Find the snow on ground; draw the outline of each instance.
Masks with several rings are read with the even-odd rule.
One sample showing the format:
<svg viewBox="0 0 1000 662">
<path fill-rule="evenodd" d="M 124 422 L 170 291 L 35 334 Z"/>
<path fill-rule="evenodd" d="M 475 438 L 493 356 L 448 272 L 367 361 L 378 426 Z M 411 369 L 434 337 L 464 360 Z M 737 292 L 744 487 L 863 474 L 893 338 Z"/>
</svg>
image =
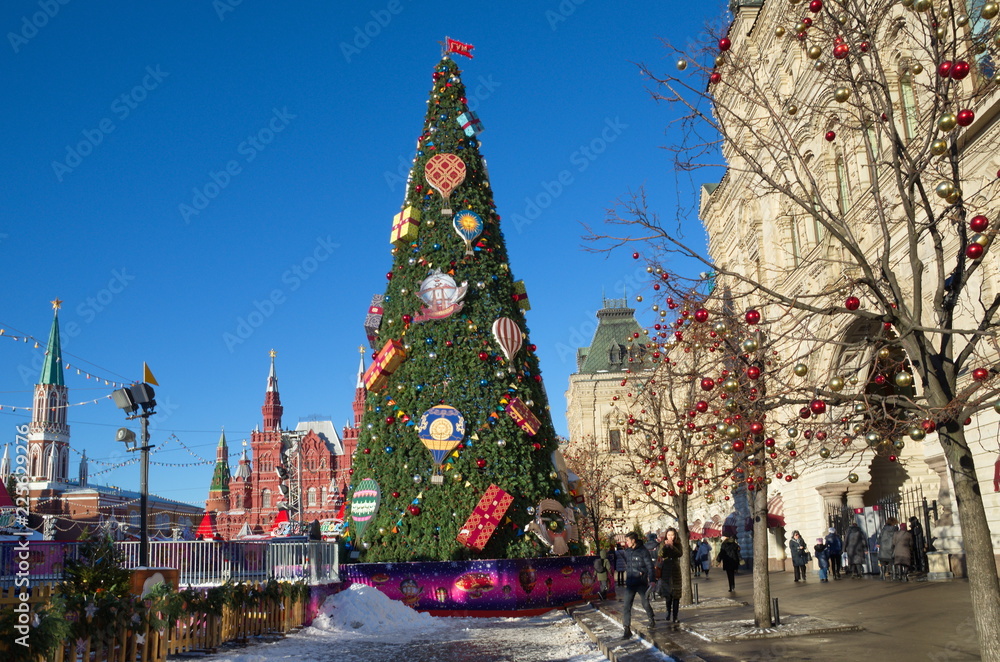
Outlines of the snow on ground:
<svg viewBox="0 0 1000 662">
<path fill-rule="evenodd" d="M 269 662 L 273 660 L 295 660 L 306 662 L 604 662 L 605 658 L 570 617 L 560 610 L 540 616 L 527 618 L 442 618 L 420 613 L 368 586 L 355 584 L 348 589 L 328 597 L 312 626 L 275 643 L 260 644 L 232 652 L 201 658 L 213 662 Z"/>
</svg>

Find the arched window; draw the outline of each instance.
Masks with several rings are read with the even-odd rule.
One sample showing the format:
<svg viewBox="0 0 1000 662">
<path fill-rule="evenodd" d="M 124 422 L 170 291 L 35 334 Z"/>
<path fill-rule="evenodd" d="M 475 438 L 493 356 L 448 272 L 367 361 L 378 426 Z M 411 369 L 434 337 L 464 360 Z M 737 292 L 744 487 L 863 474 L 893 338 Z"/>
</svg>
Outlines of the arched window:
<svg viewBox="0 0 1000 662">
<path fill-rule="evenodd" d="M 841 214 L 846 214 L 850 209 L 851 205 L 849 191 L 849 185 L 845 160 L 842 156 L 838 156 L 835 163 L 835 169 L 837 188 L 837 195 L 838 207 Z"/>
<path fill-rule="evenodd" d="M 328 502 L 328 487 L 324 486 L 321 493 L 321 505 L 325 507 Z"/>
<path fill-rule="evenodd" d="M 264 509 L 270 509 L 272 506 L 272 494 L 270 489 L 265 488 L 261 493 L 261 499 L 262 503 L 261 507 Z"/>
<path fill-rule="evenodd" d="M 901 103 L 903 111 L 903 125 L 905 137 L 909 140 L 913 139 L 917 135 L 918 115 L 917 106 L 912 84 L 911 75 L 908 71 L 904 71 L 900 76 L 899 89 Z"/>
<path fill-rule="evenodd" d="M 316 507 L 317 503 L 317 491 L 315 487 L 310 487 L 307 491 L 307 507 Z"/>
</svg>

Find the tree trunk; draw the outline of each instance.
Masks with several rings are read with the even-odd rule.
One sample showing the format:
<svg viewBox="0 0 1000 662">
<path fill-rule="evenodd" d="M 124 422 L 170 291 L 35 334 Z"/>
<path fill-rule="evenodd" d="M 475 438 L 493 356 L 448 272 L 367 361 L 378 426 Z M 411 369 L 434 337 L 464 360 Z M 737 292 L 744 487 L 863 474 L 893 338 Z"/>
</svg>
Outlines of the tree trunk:
<svg viewBox="0 0 1000 662">
<path fill-rule="evenodd" d="M 767 504 L 768 500 L 766 482 L 762 480 L 756 483 L 756 488 L 753 492 L 752 508 L 753 524 L 753 592 L 754 620 L 757 627 L 773 627 L 773 617 L 771 607 L 769 576 Z"/>
<path fill-rule="evenodd" d="M 1000 585 L 988 522 L 971 452 L 967 445 L 961 424 L 956 421 L 945 421 L 938 429 L 939 439 L 948 461 L 955 488 L 955 498 L 959 516 L 965 552 L 969 585 L 978 634 L 982 660 L 1000 662 Z"/>
<path fill-rule="evenodd" d="M 689 605 L 693 603 L 691 568 L 691 557 L 688 524 L 688 512 L 686 495 L 679 495 L 674 500 L 675 510 L 678 522 L 678 535 L 682 550 L 682 555 L 678 562 L 681 564 L 681 593 L 680 604 Z"/>
</svg>

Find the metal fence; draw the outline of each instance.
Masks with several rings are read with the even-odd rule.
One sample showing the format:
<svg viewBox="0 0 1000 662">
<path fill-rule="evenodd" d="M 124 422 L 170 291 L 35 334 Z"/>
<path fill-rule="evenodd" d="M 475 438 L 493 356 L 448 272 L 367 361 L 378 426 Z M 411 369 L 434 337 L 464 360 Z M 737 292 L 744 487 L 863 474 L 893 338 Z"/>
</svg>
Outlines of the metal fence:
<svg viewBox="0 0 1000 662">
<path fill-rule="evenodd" d="M 229 581 L 304 580 L 312 584 L 339 582 L 339 561 L 337 544 L 317 541 L 150 541 L 149 546 L 149 566 L 180 569 L 180 586 L 196 586 L 217 585 Z M 62 581 L 65 561 L 77 556 L 79 543 L 29 542 L 28 547 L 28 567 L 26 576 L 32 585 Z M 14 586 L 18 576 L 21 552 L 15 543 L 0 543 L 0 587 Z M 123 566 L 127 568 L 139 567 L 139 542 L 118 542 L 117 546 L 123 554 Z"/>
</svg>

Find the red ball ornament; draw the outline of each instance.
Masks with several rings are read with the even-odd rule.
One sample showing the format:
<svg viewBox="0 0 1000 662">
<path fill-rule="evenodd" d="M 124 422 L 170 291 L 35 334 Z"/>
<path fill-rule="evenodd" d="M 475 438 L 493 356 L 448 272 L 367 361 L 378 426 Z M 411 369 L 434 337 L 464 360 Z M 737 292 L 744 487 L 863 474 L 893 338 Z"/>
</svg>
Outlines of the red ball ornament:
<svg viewBox="0 0 1000 662">
<path fill-rule="evenodd" d="M 938 75 L 944 78 L 949 77 L 952 69 L 953 65 L 952 61 L 947 60 L 940 63 L 937 69 Z"/>
<path fill-rule="evenodd" d="M 392 416 L 388 416 L 385 420 L 387 424 L 392 424 L 395 422 L 395 418 Z"/>
<path fill-rule="evenodd" d="M 819 13 L 822 9 L 823 5 L 822 0 L 812 0 L 809 4 L 809 10 L 813 13 Z"/>
<path fill-rule="evenodd" d="M 729 50 L 731 46 L 731 39 L 723 37 L 719 40 L 718 44 L 719 50 L 724 52 Z"/>
<path fill-rule="evenodd" d="M 926 419 L 921 422 L 921 426 L 925 433 L 933 433 L 936 429 L 936 424 L 934 420 Z"/>
<path fill-rule="evenodd" d="M 696 402 L 695 409 L 699 412 L 703 413 L 707 411 L 709 407 L 708 403 L 703 400 Z"/>
<path fill-rule="evenodd" d="M 877 385 L 884 385 L 886 382 L 886 376 L 882 374 L 880 374 L 876 376 L 874 380 Z"/>
<path fill-rule="evenodd" d="M 955 80 L 961 80 L 968 76 L 971 69 L 970 65 L 967 61 L 959 60 L 960 61 L 955 61 L 951 67 L 950 74 L 951 78 Z"/>
<path fill-rule="evenodd" d="M 709 84 L 718 84 L 721 80 L 721 74 L 717 72 L 713 72 L 709 78 Z"/>
<path fill-rule="evenodd" d="M 974 232 L 980 233 L 985 231 L 990 223 L 985 215 L 975 215 L 970 221 L 970 229 Z"/>
<path fill-rule="evenodd" d="M 846 309 L 853 311 L 857 310 L 860 306 L 860 299 L 854 296 L 850 296 L 846 298 L 844 305 Z"/>
<path fill-rule="evenodd" d="M 397 491 L 395 491 L 391 493 L 393 498 L 398 498 L 400 495 L 401 494 Z"/>
<path fill-rule="evenodd" d="M 750 325 L 755 325 L 759 323 L 761 318 L 759 311 L 753 309 L 746 311 L 745 317 L 746 323 Z"/>
<path fill-rule="evenodd" d="M 371 453 L 371 449 L 369 448 L 364 448 L 363 451 L 364 455 L 365 453 L 366 455 Z"/>
<path fill-rule="evenodd" d="M 980 259 L 983 255 L 985 250 L 980 244 L 973 243 L 968 245 L 966 249 L 966 255 L 969 259 L 974 260 Z"/>
<path fill-rule="evenodd" d="M 972 376 L 975 381 L 985 381 L 989 376 L 989 371 L 985 368 L 977 368 L 973 371 Z"/>
<path fill-rule="evenodd" d="M 845 59 L 849 55 L 850 51 L 850 46 L 845 43 L 840 43 L 835 46 L 833 50 L 834 57 L 837 59 Z"/>
<path fill-rule="evenodd" d="M 836 134 L 833 130 L 826 132 L 825 136 L 825 140 L 829 142 L 833 142 L 836 138 Z"/>
<path fill-rule="evenodd" d="M 750 423 L 749 429 L 752 434 L 757 435 L 763 433 L 764 429 L 764 424 L 758 421 Z"/>
<path fill-rule="evenodd" d="M 702 323 L 708 320 L 709 316 L 708 311 L 702 308 L 695 310 L 694 317 L 696 321 Z"/>
<path fill-rule="evenodd" d="M 387 272 L 386 275 L 387 280 L 391 280 L 393 276 L 393 273 L 391 272 Z"/>
<path fill-rule="evenodd" d="M 811 27 L 813 25 L 813 21 L 811 17 L 806 17 L 802 19 L 802 21 L 803 25 L 807 28 Z"/>
<path fill-rule="evenodd" d="M 745 448 L 745 443 L 741 440 L 737 440 L 732 442 L 732 450 L 735 452 L 742 452 Z"/>
<path fill-rule="evenodd" d="M 803 419 L 807 419 L 811 417 L 812 413 L 810 407 L 802 407 L 799 411 L 799 416 Z"/>
<path fill-rule="evenodd" d="M 632 255 L 633 259 L 639 259 L 639 254 L 638 252 L 634 252 Z"/>
<path fill-rule="evenodd" d="M 532 446 L 534 450 L 541 450 L 542 447 L 540 443 L 538 442 L 533 442 Z"/>
<path fill-rule="evenodd" d="M 482 469 L 483 468 L 487 465 L 487 461 L 483 458 L 477 458 L 476 460 L 476 464 L 478 468 Z"/>
<path fill-rule="evenodd" d="M 771 448 L 775 446 L 776 442 L 774 438 L 766 438 L 764 443 L 766 447 Z"/>
<path fill-rule="evenodd" d="M 408 508 L 409 513 L 414 516 L 420 515 L 422 511 L 419 505 L 410 505 Z"/>
<path fill-rule="evenodd" d="M 786 474 L 784 478 L 784 479 L 786 482 L 790 482 L 794 479 L 793 478 L 791 475 L 788 475 Z"/>
<path fill-rule="evenodd" d="M 827 406 L 825 402 L 821 399 L 814 399 L 810 404 L 810 409 L 813 414 L 818 415 L 825 413 Z"/>
<path fill-rule="evenodd" d="M 535 381 L 540 383 L 542 380 L 542 378 L 540 374 L 536 374 L 532 376 Z"/>
<path fill-rule="evenodd" d="M 869 51 L 870 47 L 870 42 L 866 41 L 862 41 L 859 45 L 859 50 L 866 53 Z"/>
<path fill-rule="evenodd" d="M 409 325 L 412 321 L 412 316 L 408 314 L 403 314 L 402 319 L 403 323 Z"/>
<path fill-rule="evenodd" d="M 963 109 L 958 112 L 956 116 L 956 121 L 959 126 L 966 127 L 972 124 L 975 118 L 975 113 L 970 109 Z"/>
<path fill-rule="evenodd" d="M 485 361 L 489 359 L 489 354 L 485 351 L 481 351 L 478 353 L 478 357 L 481 361 Z"/>
<path fill-rule="evenodd" d="M 761 369 L 756 366 L 751 366 L 747 368 L 746 373 L 747 377 L 752 380 L 756 380 L 760 377 L 761 373 Z"/>
<path fill-rule="evenodd" d="M 700 383 L 701 388 L 705 391 L 709 391 L 713 390 L 715 386 L 715 381 L 711 378 L 703 378 Z"/>
</svg>

